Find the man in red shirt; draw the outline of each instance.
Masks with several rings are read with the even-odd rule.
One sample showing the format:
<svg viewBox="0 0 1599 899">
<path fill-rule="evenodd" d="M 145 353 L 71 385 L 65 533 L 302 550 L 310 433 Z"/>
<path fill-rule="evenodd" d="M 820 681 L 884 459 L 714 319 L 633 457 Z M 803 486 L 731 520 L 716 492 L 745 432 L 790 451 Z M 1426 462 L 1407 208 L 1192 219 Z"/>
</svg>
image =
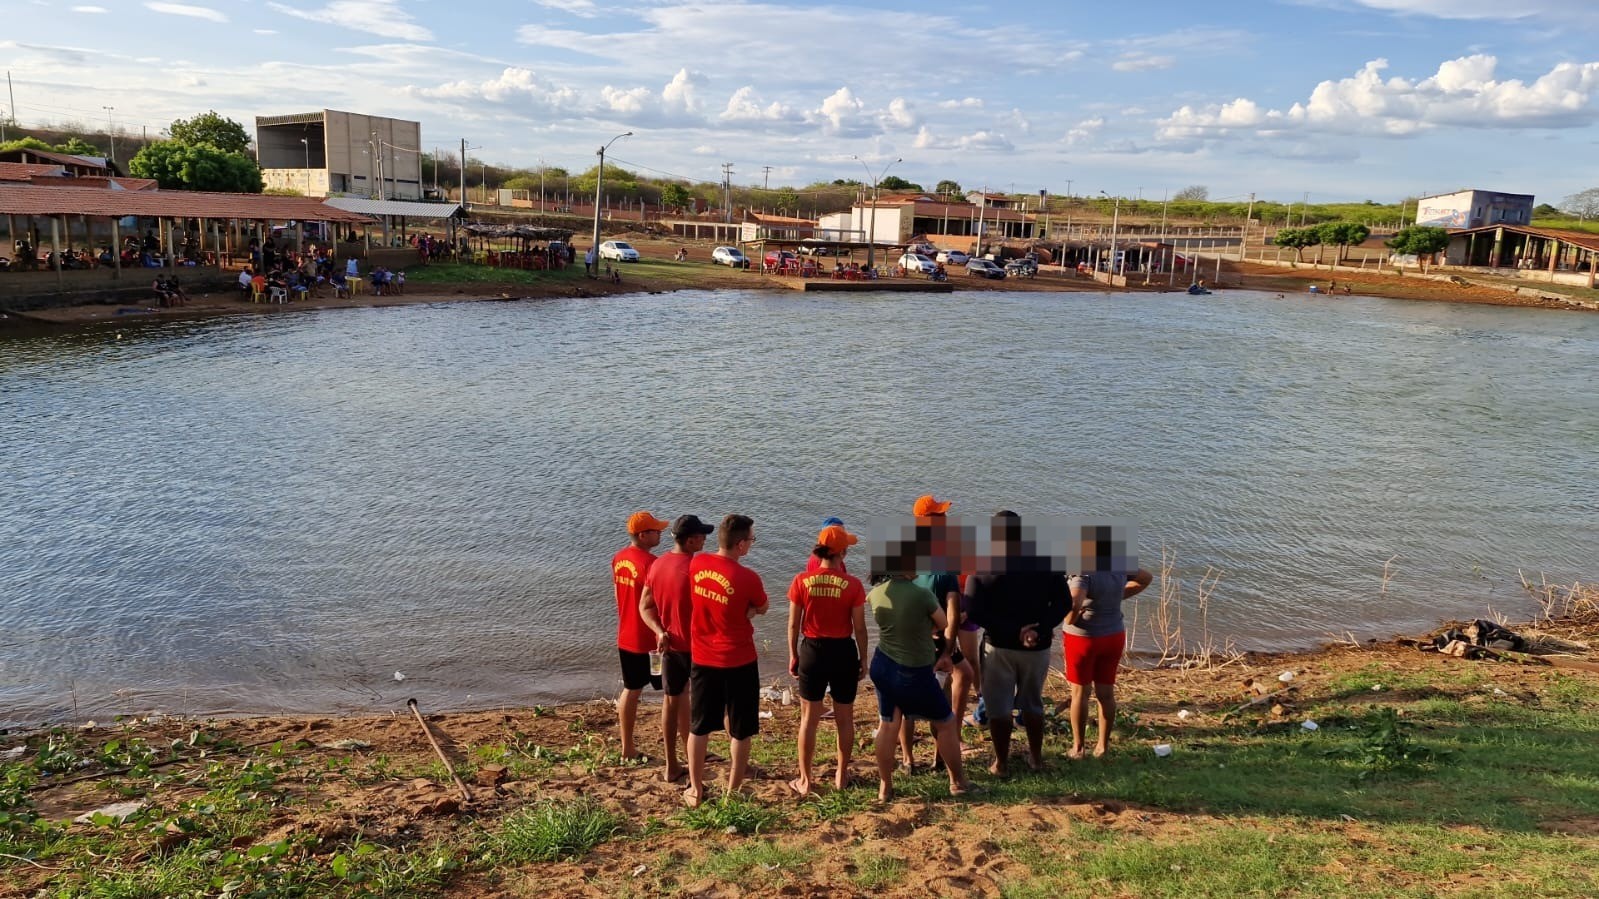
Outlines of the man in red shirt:
<svg viewBox="0 0 1599 899">
<path fill-rule="evenodd" d="M 616 702 L 620 726 L 623 759 L 637 758 L 634 736 L 636 716 L 642 689 L 647 683 L 660 690 L 661 680 L 658 673 L 652 673 L 649 654 L 656 649 L 657 639 L 640 617 L 640 595 L 645 578 L 656 558 L 651 551 L 659 544 L 662 530 L 669 524 L 644 511 L 631 515 L 626 523 L 631 543 L 614 555 L 611 563 L 618 616 L 617 640 L 623 678 L 623 689 Z"/>
<path fill-rule="evenodd" d="M 691 673 L 691 649 L 690 640 L 692 605 L 689 565 L 694 555 L 703 549 L 707 535 L 714 531 L 714 526 L 704 524 L 696 515 L 684 515 L 676 519 L 672 527 L 674 548 L 657 559 L 646 574 L 640 605 L 642 621 L 656 634 L 657 649 L 663 656 L 663 674 L 665 693 L 661 719 L 666 758 L 665 781 L 671 783 L 687 775 L 687 769 L 679 762 L 678 743 L 680 735 L 686 742 L 690 731 L 689 703 L 683 695 Z"/>
<path fill-rule="evenodd" d="M 746 776 L 751 739 L 759 730 L 759 671 L 751 618 L 767 611 L 767 597 L 760 577 L 738 561 L 749 552 L 755 539 L 751 517 L 731 513 L 721 521 L 717 552 L 696 554 L 689 564 L 692 594 L 691 647 L 691 724 L 689 744 L 690 786 L 683 792 L 686 805 L 696 808 L 705 798 L 705 766 L 709 735 L 726 727 L 732 742 L 728 793 L 737 791 Z"/>
<path fill-rule="evenodd" d="M 854 742 L 853 707 L 859 682 L 866 676 L 867 634 L 864 609 L 866 593 L 860 581 L 844 572 L 843 565 L 848 548 L 859 540 L 839 525 L 829 525 L 819 533 L 811 558 L 820 561 L 819 570 L 797 574 L 789 588 L 790 613 L 788 621 L 789 673 L 797 679 L 802 703 L 798 750 L 799 776 L 788 784 L 802 798 L 811 792 L 811 771 L 825 694 L 832 692 L 838 738 L 838 751 L 834 785 L 841 790 L 848 786 L 850 758 Z"/>
</svg>

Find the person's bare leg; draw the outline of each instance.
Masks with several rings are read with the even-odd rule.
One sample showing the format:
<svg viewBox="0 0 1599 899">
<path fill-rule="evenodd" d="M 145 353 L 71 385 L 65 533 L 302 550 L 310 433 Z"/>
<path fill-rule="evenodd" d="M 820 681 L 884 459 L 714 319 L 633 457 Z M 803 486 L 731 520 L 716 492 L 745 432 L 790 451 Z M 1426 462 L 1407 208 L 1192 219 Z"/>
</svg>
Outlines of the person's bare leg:
<svg viewBox="0 0 1599 899">
<path fill-rule="evenodd" d="M 680 760 L 678 751 L 680 734 L 686 734 L 686 716 L 687 706 L 686 697 L 680 694 L 679 696 L 665 696 L 662 707 L 661 720 L 666 762 L 663 775 L 664 782 L 671 783 L 683 776 L 686 770 Z"/>
<path fill-rule="evenodd" d="M 1034 771 L 1042 770 L 1044 766 L 1043 755 L 1044 720 L 1043 715 L 1030 712 L 1024 712 L 1022 718 L 1028 741 L 1028 754 L 1027 763 L 1030 769 Z"/>
<path fill-rule="evenodd" d="M 902 716 L 897 711 L 893 720 L 880 721 L 876 735 L 874 748 L 880 783 L 879 794 L 879 802 L 887 802 L 893 798 L 893 778 L 895 767 L 895 756 L 902 720 Z"/>
<path fill-rule="evenodd" d="M 691 808 L 696 807 L 706 799 L 705 782 L 705 771 L 707 750 L 709 737 L 705 735 L 690 734 L 688 738 L 689 772 L 690 785 L 684 792 L 684 801 Z"/>
<path fill-rule="evenodd" d="M 971 785 L 964 775 L 960 746 L 958 720 L 953 717 L 947 721 L 931 725 L 939 755 L 943 759 L 949 774 L 951 794 L 956 796 L 965 794 L 971 789 Z"/>
<path fill-rule="evenodd" d="M 641 690 L 630 690 L 624 689 L 618 697 L 616 704 L 620 728 L 622 757 L 626 760 L 632 760 L 636 755 L 634 735 Z"/>
<path fill-rule="evenodd" d="M 746 777 L 751 749 L 751 738 L 731 740 L 731 763 L 728 782 L 728 790 L 730 794 L 738 791 Z"/>
<path fill-rule="evenodd" d="M 899 730 L 899 744 L 902 754 L 902 766 L 906 774 L 910 775 L 915 773 L 913 749 L 916 726 L 915 720 L 906 719 L 901 722 Z"/>
<path fill-rule="evenodd" d="M 852 758 L 855 731 L 853 717 L 853 705 L 835 702 L 834 709 L 838 743 L 837 764 L 834 783 L 836 788 L 843 789 L 848 786 L 850 779 L 849 768 Z"/>
<path fill-rule="evenodd" d="M 957 740 L 959 742 L 960 728 L 965 719 L 972 687 L 975 682 L 975 675 L 969 660 L 963 660 L 961 664 L 955 666 L 951 676 L 951 697 L 955 716 Z"/>
<path fill-rule="evenodd" d="M 1085 731 L 1087 722 L 1090 684 L 1070 683 L 1071 699 L 1070 714 L 1070 725 L 1073 741 L 1072 746 L 1068 754 L 1069 758 L 1075 760 L 1082 759 L 1085 754 Z"/>
<path fill-rule="evenodd" d="M 797 740 L 798 758 L 798 777 L 789 782 L 789 787 L 802 798 L 810 793 L 812 782 L 812 768 L 815 752 L 817 734 L 823 702 L 802 700 L 800 727 Z"/>
<path fill-rule="evenodd" d="M 1008 761 L 1011 741 L 1014 724 L 1010 714 L 999 715 L 990 709 L 989 720 L 989 729 L 994 749 L 995 757 L 989 769 L 990 773 L 998 777 L 1008 777 Z"/>
<path fill-rule="evenodd" d="M 1094 751 L 1094 757 L 1102 757 L 1108 752 L 1117 708 L 1114 692 L 1114 684 L 1095 684 L 1094 689 L 1099 708 L 1098 721 L 1099 732 Z"/>
</svg>

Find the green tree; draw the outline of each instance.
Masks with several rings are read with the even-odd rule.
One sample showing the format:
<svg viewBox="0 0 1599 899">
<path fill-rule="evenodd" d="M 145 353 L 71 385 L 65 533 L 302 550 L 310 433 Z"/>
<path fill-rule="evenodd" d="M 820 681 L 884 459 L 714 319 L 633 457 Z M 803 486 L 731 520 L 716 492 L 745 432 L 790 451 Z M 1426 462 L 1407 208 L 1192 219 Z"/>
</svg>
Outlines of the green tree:
<svg viewBox="0 0 1599 899">
<path fill-rule="evenodd" d="M 1315 226 L 1320 245 L 1332 245 L 1338 247 L 1336 259 L 1342 262 L 1347 256 L 1348 247 L 1362 243 L 1370 236 L 1370 229 L 1363 224 L 1355 222 L 1336 221 Z"/>
<path fill-rule="evenodd" d="M 1316 228 L 1284 228 L 1277 231 L 1273 238 L 1273 243 L 1278 246 L 1295 249 L 1295 263 L 1302 261 L 1302 253 L 1305 248 L 1319 245 L 1321 241 L 1320 236 Z"/>
<path fill-rule="evenodd" d="M 884 178 L 879 182 L 878 187 L 884 190 L 894 190 L 923 191 L 922 186 L 894 175 L 891 175 Z"/>
<path fill-rule="evenodd" d="M 1443 228 L 1428 226 L 1411 226 L 1400 230 L 1384 244 L 1398 255 L 1413 255 L 1417 257 L 1424 273 L 1430 257 L 1447 249 L 1450 238 L 1449 232 Z"/>
<path fill-rule="evenodd" d="M 942 196 L 950 197 L 962 195 L 963 191 L 959 183 L 953 180 L 946 179 L 938 181 L 935 187 L 935 192 Z"/>
<path fill-rule="evenodd" d="M 65 142 L 57 145 L 53 148 L 60 152 L 75 155 L 102 157 L 107 155 L 105 151 L 98 147 L 89 143 L 78 137 L 74 137 Z"/>
<path fill-rule="evenodd" d="M 22 149 L 29 149 L 50 152 L 56 151 L 54 147 L 47 143 L 34 137 L 29 136 L 0 143 L 0 152 Z"/>
<path fill-rule="evenodd" d="M 1544 203 L 1536 206 L 1533 211 L 1534 218 L 1558 218 L 1564 215 L 1556 206 L 1548 203 Z"/>
<path fill-rule="evenodd" d="M 608 198 L 633 197 L 638 193 L 639 178 L 636 174 L 618 166 L 608 165 L 605 170 L 604 179 L 604 192 Z M 586 169 L 583 174 L 573 177 L 570 182 L 570 188 L 574 196 L 582 196 L 591 201 L 594 195 L 598 176 L 598 165 Z"/>
<path fill-rule="evenodd" d="M 800 200 L 798 193 L 790 188 L 783 188 L 776 193 L 774 200 L 776 207 L 785 211 L 792 215 L 796 214 Z"/>
<path fill-rule="evenodd" d="M 206 144 L 226 152 L 247 154 L 250 141 L 248 134 L 242 125 L 217 113 L 213 110 L 187 119 L 174 120 L 168 131 L 174 141 L 187 144 Z"/>
<path fill-rule="evenodd" d="M 1203 202 L 1208 200 L 1208 188 L 1203 185 L 1191 185 L 1180 190 L 1173 194 L 1171 199 L 1174 201 L 1192 201 Z"/>
<path fill-rule="evenodd" d="M 209 144 L 191 144 L 173 140 L 153 143 L 140 150 L 128 163 L 129 173 L 135 176 L 155 179 L 163 189 L 252 193 L 262 193 L 263 185 L 260 168 L 253 159 L 240 152 L 227 152 Z"/>
<path fill-rule="evenodd" d="M 689 205 L 691 197 L 686 185 L 676 182 L 669 182 L 661 186 L 661 205 L 668 208 L 681 209 Z"/>
</svg>

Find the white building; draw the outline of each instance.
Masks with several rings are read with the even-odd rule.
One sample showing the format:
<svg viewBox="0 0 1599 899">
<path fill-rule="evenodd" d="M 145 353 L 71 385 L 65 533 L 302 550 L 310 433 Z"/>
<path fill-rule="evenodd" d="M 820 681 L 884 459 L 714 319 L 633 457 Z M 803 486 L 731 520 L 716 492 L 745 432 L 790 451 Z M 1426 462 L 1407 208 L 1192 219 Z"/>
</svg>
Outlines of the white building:
<svg viewBox="0 0 1599 899">
<path fill-rule="evenodd" d="M 1453 193 L 1422 198 L 1418 202 L 1414 224 L 1459 230 L 1500 224 L 1527 225 L 1531 223 L 1535 196 L 1478 190 L 1472 189 Z"/>
<path fill-rule="evenodd" d="M 256 117 L 258 159 L 266 188 L 291 190 L 313 197 L 347 196 L 381 199 L 413 200 L 422 198 L 420 122 L 329 110 L 309 113 Z"/>
</svg>

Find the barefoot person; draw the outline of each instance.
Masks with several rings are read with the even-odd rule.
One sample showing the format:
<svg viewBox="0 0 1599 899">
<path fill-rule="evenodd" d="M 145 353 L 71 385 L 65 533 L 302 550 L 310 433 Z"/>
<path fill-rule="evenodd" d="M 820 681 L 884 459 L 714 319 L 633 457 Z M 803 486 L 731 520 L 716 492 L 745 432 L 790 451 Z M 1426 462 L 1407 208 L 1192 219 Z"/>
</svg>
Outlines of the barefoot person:
<svg viewBox="0 0 1599 899">
<path fill-rule="evenodd" d="M 947 672 L 951 669 L 950 657 L 935 650 L 932 632 L 947 626 L 947 618 L 934 594 L 912 582 L 914 549 L 886 562 L 891 577 L 872 589 L 867 600 L 879 630 L 879 642 L 870 664 L 870 674 L 877 693 L 880 723 L 875 737 L 875 756 L 880 780 L 879 800 L 885 802 L 893 798 L 893 778 L 899 733 L 906 721 L 917 717 L 931 722 L 938 751 L 947 767 L 952 795 L 963 795 L 972 789 L 963 772 L 956 723 L 948 700 L 941 689 L 934 671 Z"/>
<path fill-rule="evenodd" d="M 690 704 L 691 725 L 689 742 L 690 784 L 683 794 L 686 805 L 697 807 L 706 797 L 705 768 L 709 735 L 726 727 L 731 739 L 728 793 L 737 792 L 746 777 L 752 737 L 759 731 L 759 670 L 751 618 L 767 611 L 768 603 L 761 577 L 738 561 L 749 552 L 755 539 L 752 518 L 732 513 L 722 520 L 716 553 L 699 553 L 689 562 L 692 591 Z"/>
<path fill-rule="evenodd" d="M 956 718 L 957 737 L 965 715 L 968 693 L 975 681 L 975 670 L 964 641 L 959 638 L 962 633 L 961 589 L 958 574 L 948 571 L 918 572 L 913 581 L 934 594 L 944 608 L 947 620 L 947 625 L 934 634 L 935 645 L 940 653 L 949 655 L 952 665 L 947 689 Z M 913 505 L 917 539 L 925 543 L 930 555 L 943 569 L 958 554 L 947 529 L 946 516 L 952 505 L 950 501 L 939 502 L 929 493 L 918 498 Z M 915 721 L 907 721 L 901 732 L 900 742 L 906 773 L 914 773 L 913 748 Z M 942 758 L 935 760 L 935 770 L 941 767 Z M 974 628 L 971 635 L 974 652 L 976 632 Z"/>
<path fill-rule="evenodd" d="M 1072 608 L 1065 622 L 1063 640 L 1066 675 L 1071 691 L 1070 723 L 1073 737 L 1070 759 L 1083 758 L 1090 689 L 1098 701 L 1098 733 L 1093 755 L 1100 758 L 1108 751 L 1116 712 L 1114 686 L 1126 639 L 1122 601 L 1137 595 L 1149 586 L 1153 576 L 1142 568 L 1127 574 L 1125 561 L 1116 559 L 1108 528 L 1084 528 L 1082 552 L 1088 570 L 1069 579 Z"/>
<path fill-rule="evenodd" d="M 840 790 L 847 786 L 854 738 L 853 707 L 859 682 L 866 674 L 867 629 L 865 619 L 865 589 L 859 580 L 843 571 L 845 554 L 859 539 L 836 524 L 821 530 L 811 556 L 821 562 L 819 570 L 796 575 L 788 590 L 790 609 L 788 622 L 789 674 L 797 678 L 802 705 L 798 749 L 798 776 L 788 784 L 799 796 L 810 795 L 812 784 L 811 770 L 826 693 L 832 694 L 838 741 L 837 765 L 833 784 Z"/>
<path fill-rule="evenodd" d="M 617 642 L 623 678 L 623 689 L 615 703 L 618 714 L 623 758 L 630 760 L 637 758 L 634 734 L 639 698 L 645 684 L 660 690 L 662 679 L 651 671 L 650 653 L 655 651 L 658 640 L 640 617 L 640 594 L 647 574 L 655 560 L 652 550 L 659 544 L 662 530 L 669 524 L 644 511 L 633 513 L 627 521 L 630 544 L 615 554 L 611 562 L 618 615 Z"/>
<path fill-rule="evenodd" d="M 691 670 L 690 625 L 692 610 L 689 564 L 692 557 L 703 549 L 707 535 L 714 531 L 714 526 L 704 524 L 696 515 L 683 515 L 672 524 L 673 549 L 657 558 L 646 576 L 640 602 L 640 617 L 656 635 L 657 650 L 663 657 L 662 671 L 665 695 L 661 718 L 666 761 L 663 777 L 669 784 L 687 775 L 687 769 L 678 753 L 680 739 L 686 744 L 689 732 L 689 702 L 685 694 Z"/>
<path fill-rule="evenodd" d="M 989 571 L 969 578 L 966 588 L 970 617 L 987 631 L 982 663 L 983 689 L 995 757 L 989 771 L 999 777 L 1008 775 L 1009 753 L 1014 726 L 1012 712 L 1019 710 L 1028 739 L 1028 766 L 1036 771 L 1043 767 L 1044 710 L 1042 693 L 1049 666 L 1054 629 L 1069 612 L 1070 596 L 1064 575 L 1050 571 L 1048 561 L 1038 556 L 1023 538 L 1022 521 L 1015 512 L 1001 511 L 992 520 L 992 540 L 997 550 Z"/>
</svg>

